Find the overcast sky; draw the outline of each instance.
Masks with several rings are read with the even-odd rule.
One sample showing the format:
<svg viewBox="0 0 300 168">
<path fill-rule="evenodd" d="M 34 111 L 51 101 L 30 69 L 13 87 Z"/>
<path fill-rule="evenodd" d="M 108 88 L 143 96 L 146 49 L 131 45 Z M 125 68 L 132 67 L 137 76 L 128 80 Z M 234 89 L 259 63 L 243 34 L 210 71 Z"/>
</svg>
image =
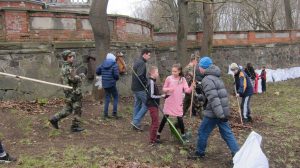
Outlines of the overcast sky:
<svg viewBox="0 0 300 168">
<path fill-rule="evenodd" d="M 132 14 L 135 8 L 136 7 L 146 2 L 144 1 L 146 0 L 109 0 L 108 7 L 108 14 L 118 14 L 131 16 L 134 14 Z"/>
</svg>

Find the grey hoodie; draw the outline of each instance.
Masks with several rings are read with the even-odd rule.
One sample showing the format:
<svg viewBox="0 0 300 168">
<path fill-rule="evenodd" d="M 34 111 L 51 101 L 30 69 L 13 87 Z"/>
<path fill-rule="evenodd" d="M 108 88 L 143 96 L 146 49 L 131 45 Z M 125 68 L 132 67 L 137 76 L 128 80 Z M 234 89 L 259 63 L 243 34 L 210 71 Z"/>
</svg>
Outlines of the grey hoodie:
<svg viewBox="0 0 300 168">
<path fill-rule="evenodd" d="M 207 105 L 204 110 L 204 116 L 211 118 L 225 118 L 229 117 L 230 114 L 229 109 L 229 102 L 228 95 L 223 82 L 220 78 L 221 74 L 221 72 L 220 68 L 214 65 L 213 65 L 206 69 L 204 75 L 205 76 L 202 81 L 203 90 L 206 98 L 207 98 Z"/>
</svg>

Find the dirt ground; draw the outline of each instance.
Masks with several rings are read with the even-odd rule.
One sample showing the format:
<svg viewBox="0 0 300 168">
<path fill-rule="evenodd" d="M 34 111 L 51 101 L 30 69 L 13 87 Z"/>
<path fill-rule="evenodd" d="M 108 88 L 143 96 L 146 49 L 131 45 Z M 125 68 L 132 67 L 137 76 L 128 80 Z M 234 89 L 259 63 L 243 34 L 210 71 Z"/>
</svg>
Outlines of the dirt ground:
<svg viewBox="0 0 300 168">
<path fill-rule="evenodd" d="M 81 133 L 70 133 L 70 127 L 72 118 L 71 116 L 60 122 L 60 130 L 55 130 L 49 125 L 48 120 L 53 114 L 62 108 L 62 104 L 58 101 L 54 103 L 50 103 L 46 100 L 38 101 L 38 103 L 20 102 L 13 106 L 7 106 L 12 102 L 1 102 L 0 117 L 0 138 L 2 139 L 7 151 L 18 158 L 17 162 L 0 166 L 3 167 L 35 167 L 39 168 L 44 167 L 71 167 L 75 168 L 96 167 L 179 167 L 186 167 L 221 168 L 232 167 L 230 152 L 225 143 L 221 138 L 217 128 L 209 138 L 207 152 L 207 158 L 196 161 L 192 161 L 187 159 L 188 152 L 196 146 L 198 124 L 202 121 L 198 118 L 184 118 L 186 128 L 192 131 L 192 142 L 185 146 L 178 143 L 172 136 L 168 127 L 165 127 L 162 136 L 163 144 L 156 146 L 149 146 L 149 133 L 150 117 L 147 113 L 143 121 L 144 132 L 137 132 L 133 130 L 130 124 L 132 112 L 132 100 L 128 101 L 124 98 L 119 111 L 123 119 L 116 120 L 112 119 L 108 120 L 102 120 L 102 104 L 93 102 L 84 102 L 83 115 L 83 126 L 86 130 Z M 269 85 L 267 94 L 259 95 L 254 95 L 252 103 L 253 115 L 255 119 L 254 123 L 250 124 L 254 130 L 263 136 L 263 148 L 270 162 L 270 167 L 296 167 L 300 165 L 299 157 L 300 145 L 300 106 L 299 102 L 300 94 L 299 88 L 300 80 L 292 80 L 292 81 Z M 241 129 L 233 128 L 239 144 L 242 145 L 252 129 Z M 235 108 L 234 98 L 232 97 L 231 105 Z M 39 104 L 44 104 L 44 106 L 39 106 Z"/>
</svg>

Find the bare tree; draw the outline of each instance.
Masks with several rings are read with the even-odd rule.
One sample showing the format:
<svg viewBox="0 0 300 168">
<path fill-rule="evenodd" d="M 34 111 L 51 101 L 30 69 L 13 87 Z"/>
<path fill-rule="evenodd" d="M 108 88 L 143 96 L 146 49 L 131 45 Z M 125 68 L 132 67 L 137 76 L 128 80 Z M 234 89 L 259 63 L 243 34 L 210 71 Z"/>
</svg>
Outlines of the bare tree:
<svg viewBox="0 0 300 168">
<path fill-rule="evenodd" d="M 182 65 L 186 64 L 187 60 L 187 43 L 188 25 L 188 17 L 187 19 L 188 13 L 188 4 L 187 0 L 178 0 L 179 16 L 178 26 L 177 33 L 177 59 Z"/>
<path fill-rule="evenodd" d="M 289 29 L 293 29 L 293 25 L 292 12 L 291 7 L 290 0 L 284 0 L 285 13 L 286 19 L 286 28 Z"/>
<path fill-rule="evenodd" d="M 99 65 L 104 59 L 109 49 L 110 45 L 110 34 L 108 22 L 107 17 L 107 9 L 108 1 L 110 0 L 93 0 L 90 11 L 89 19 L 91 24 L 94 35 L 96 51 L 96 64 Z M 97 90 L 95 87 L 93 90 L 93 95 L 95 99 L 99 99 L 99 97 L 97 94 Z"/>
<path fill-rule="evenodd" d="M 200 55 L 201 56 L 207 55 L 211 55 L 212 51 L 213 43 L 213 7 L 213 0 L 210 0 L 211 3 L 205 3 L 203 4 L 203 8 L 204 14 L 203 23 L 205 23 L 203 27 L 203 36 L 201 48 Z"/>
</svg>

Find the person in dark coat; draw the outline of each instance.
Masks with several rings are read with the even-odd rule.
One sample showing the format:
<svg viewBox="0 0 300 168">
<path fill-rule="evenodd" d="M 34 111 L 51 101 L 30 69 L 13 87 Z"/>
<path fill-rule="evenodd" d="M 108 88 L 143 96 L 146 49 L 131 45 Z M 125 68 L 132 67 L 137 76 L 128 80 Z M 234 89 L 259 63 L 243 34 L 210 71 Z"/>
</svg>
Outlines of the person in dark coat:
<svg viewBox="0 0 300 168">
<path fill-rule="evenodd" d="M 251 63 L 247 63 L 247 65 L 245 69 L 245 73 L 249 76 L 247 77 L 250 77 L 252 86 L 254 87 L 256 75 L 255 71 Z"/>
<path fill-rule="evenodd" d="M 262 70 L 260 75 L 262 88 L 262 92 L 265 93 L 266 91 L 266 77 L 267 79 L 266 74 L 265 65 Z"/>
<path fill-rule="evenodd" d="M 113 54 L 109 53 L 108 52 L 106 59 L 97 69 L 96 72 L 97 75 L 101 75 L 102 77 L 102 87 L 104 88 L 105 92 L 105 96 L 104 115 L 104 119 L 109 118 L 108 111 L 110 101 L 111 97 L 112 96 L 114 100 L 113 105 L 113 112 L 112 116 L 116 118 L 118 118 L 117 112 L 118 110 L 118 91 L 116 85 L 116 83 L 119 79 L 119 70 L 118 66 L 116 62 L 116 58 Z"/>
<path fill-rule="evenodd" d="M 203 94 L 201 99 L 207 99 L 205 104 L 203 113 L 204 117 L 199 128 L 198 133 L 198 139 L 196 151 L 189 156 L 190 159 L 196 159 L 205 157 L 205 152 L 209 136 L 215 127 L 218 126 L 220 134 L 224 140 L 227 144 L 233 156 L 238 152 L 239 146 L 231 129 L 228 122 L 228 118 L 230 115 L 229 100 L 228 96 L 227 91 L 223 82 L 220 77 L 221 76 L 221 72 L 220 68 L 214 65 L 210 57 L 203 57 L 199 63 L 199 67 L 201 74 L 203 74 L 202 84 Z"/>
<path fill-rule="evenodd" d="M 235 82 L 235 86 L 237 91 L 237 97 L 241 97 L 242 99 L 241 107 L 242 117 L 244 122 L 250 122 L 252 121 L 250 103 L 251 97 L 253 94 L 254 93 L 252 83 L 251 85 L 251 80 L 245 72 L 239 68 L 239 67 L 236 63 L 232 63 L 230 66 L 231 71 L 234 73 Z"/>
<path fill-rule="evenodd" d="M 135 130 L 142 131 L 141 125 L 141 121 L 145 115 L 147 111 L 147 105 L 146 107 L 147 97 L 146 87 L 147 85 L 147 70 L 146 65 L 147 61 L 151 58 L 151 54 L 150 50 L 146 49 L 143 49 L 141 56 L 135 61 L 133 66 L 132 83 L 131 88 L 134 94 L 135 99 L 134 106 L 133 118 L 131 124 Z"/>
</svg>

